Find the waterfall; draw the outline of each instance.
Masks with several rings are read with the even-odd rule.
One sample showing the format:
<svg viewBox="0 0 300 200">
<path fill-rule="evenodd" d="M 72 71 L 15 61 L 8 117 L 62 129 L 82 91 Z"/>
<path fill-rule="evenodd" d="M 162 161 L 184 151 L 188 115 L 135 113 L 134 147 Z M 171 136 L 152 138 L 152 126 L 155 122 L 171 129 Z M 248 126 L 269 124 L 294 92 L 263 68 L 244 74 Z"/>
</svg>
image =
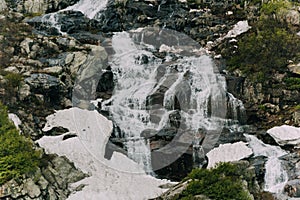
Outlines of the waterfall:
<svg viewBox="0 0 300 200">
<path fill-rule="evenodd" d="M 47 14 L 43 15 L 41 21 L 42 23 L 54 28 L 57 29 L 60 34 L 64 35 L 65 33 L 61 31 L 61 25 L 59 22 L 59 18 L 60 18 L 59 14 L 65 11 L 79 11 L 84 14 L 84 15 L 90 19 L 93 19 L 97 17 L 97 15 L 100 11 L 104 10 L 108 2 L 108 0 L 80 0 L 75 4 L 59 11 L 57 12 Z"/>
<path fill-rule="evenodd" d="M 108 2 L 108 0 L 80 0 L 80 1 L 73 5 L 68 7 L 67 8 L 62 10 L 63 11 L 71 10 L 78 11 L 82 12 L 84 15 L 91 19 L 95 18 L 100 11 L 104 10 Z"/>
<path fill-rule="evenodd" d="M 168 53 L 165 58 L 161 58 L 155 57 L 153 53 L 164 45 L 177 52 L 185 51 L 175 46 L 180 44 L 182 36 L 165 40 L 162 39 L 166 33 L 167 29 L 163 29 L 150 34 L 160 37 L 152 40 L 144 36 L 146 35 L 151 36 L 147 30 L 138 30 L 130 32 L 115 33 L 112 39 L 112 46 L 115 52 L 112 56 L 110 63 L 116 81 L 116 85 L 112 98 L 102 103 L 102 109 L 108 111 L 116 125 L 120 128 L 125 139 L 125 147 L 129 157 L 144 167 L 146 172 L 150 173 L 164 166 L 152 168 L 151 163 L 151 159 L 155 159 L 151 153 L 150 140 L 140 135 L 146 130 L 153 130 L 157 133 L 163 129 L 170 127 L 170 116 L 176 109 L 182 119 L 178 125 L 177 130 L 183 130 L 181 136 L 178 136 L 180 144 L 186 143 L 186 146 L 176 146 L 178 143 L 162 148 L 160 152 L 181 151 L 185 151 L 192 145 L 194 149 L 194 160 L 201 160 L 208 151 L 212 149 L 217 141 L 226 122 L 227 97 L 226 96 L 226 82 L 224 77 L 218 73 L 213 61 L 210 57 L 204 54 L 199 55 L 190 52 L 194 51 L 189 48 L 189 55 L 179 55 Z M 205 134 L 205 138 L 199 139 L 199 134 Z M 171 48 L 167 42 L 175 43 Z M 182 135 L 186 139 L 182 142 Z M 147 62 L 142 61 L 146 57 Z M 155 113 L 155 121 L 153 117 Z"/>
<path fill-rule="evenodd" d="M 282 165 L 282 161 L 279 158 L 287 153 L 279 147 L 266 144 L 265 144 L 254 136 L 250 135 L 245 135 L 249 142 L 250 147 L 253 149 L 254 155 L 255 156 L 263 156 L 267 157 L 267 161 L 265 165 L 266 170 L 264 180 L 265 178 L 265 185 L 264 190 L 272 193 L 279 194 L 283 192 L 284 187 L 288 180 L 288 175 L 286 171 L 284 169 Z"/>
</svg>

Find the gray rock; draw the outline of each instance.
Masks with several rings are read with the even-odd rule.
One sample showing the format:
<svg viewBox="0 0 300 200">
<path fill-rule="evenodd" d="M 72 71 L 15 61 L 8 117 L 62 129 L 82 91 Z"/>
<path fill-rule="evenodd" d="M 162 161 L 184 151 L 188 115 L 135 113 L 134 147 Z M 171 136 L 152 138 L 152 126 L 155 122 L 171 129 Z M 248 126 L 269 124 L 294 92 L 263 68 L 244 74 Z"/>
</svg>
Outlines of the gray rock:
<svg viewBox="0 0 300 200">
<path fill-rule="evenodd" d="M 290 10 L 286 13 L 286 17 L 285 15 L 287 23 L 289 23 L 289 24 L 297 26 L 300 25 L 300 13 L 298 11 L 294 10 Z"/>
<path fill-rule="evenodd" d="M 52 75 L 58 75 L 62 73 L 63 69 L 61 66 L 54 66 L 52 67 L 44 68 L 43 71 L 44 73 Z"/>
<path fill-rule="evenodd" d="M 49 200 L 58 200 L 58 197 L 55 191 L 51 186 L 48 190 L 49 194 Z"/>
<path fill-rule="evenodd" d="M 1 200 L 3 198 L 10 197 L 17 198 L 22 195 L 25 195 L 20 192 L 23 190 L 23 186 L 19 184 L 14 180 L 11 180 L 1 186 L 0 189 L 1 193 L 0 191 L 0 196 Z"/>
<path fill-rule="evenodd" d="M 293 120 L 295 124 L 296 125 L 300 126 L 300 110 L 296 110 L 293 115 Z"/>
<path fill-rule="evenodd" d="M 73 100 L 72 98 L 73 103 L 77 106 L 83 105 L 88 107 L 89 106 L 85 103 L 89 104 L 88 102 L 95 99 L 96 94 L 96 90 L 100 77 L 102 73 L 102 69 L 105 69 L 107 66 L 107 54 L 104 48 L 100 46 L 93 45 L 89 45 L 91 51 L 86 60 L 82 65 L 80 69 L 77 74 L 79 74 L 77 76 L 76 85 L 74 86 L 73 95 Z"/>
<path fill-rule="evenodd" d="M 42 176 L 41 175 L 38 181 L 38 185 L 40 186 L 41 190 L 43 190 L 47 189 L 47 188 L 49 184 L 47 180 Z"/>
<path fill-rule="evenodd" d="M 55 102 L 59 100 L 59 93 L 62 92 L 61 83 L 59 79 L 53 76 L 46 74 L 32 74 L 30 77 L 25 79 L 25 82 L 30 86 L 31 92 L 35 93 L 36 94 L 41 94 L 45 96 L 47 101 L 55 101 Z"/>
<path fill-rule="evenodd" d="M 87 58 L 87 55 L 85 53 L 81 52 L 75 52 L 73 53 L 67 57 L 68 60 L 71 59 L 70 57 L 72 56 L 72 62 L 70 66 L 71 75 L 72 74 L 76 74 L 81 66 L 84 64 Z"/>
<path fill-rule="evenodd" d="M 31 48 L 30 48 L 32 45 L 34 41 L 30 38 L 25 38 L 20 44 L 22 54 L 23 53 L 29 54 L 31 52 Z"/>
<path fill-rule="evenodd" d="M 0 12 L 6 10 L 7 9 L 7 5 L 5 0 L 0 0 Z"/>
<path fill-rule="evenodd" d="M 287 196 L 294 197 L 300 197 L 300 179 L 294 179 L 296 180 L 292 180 L 287 183 L 284 188 L 284 191 L 289 195 Z"/>
<path fill-rule="evenodd" d="M 292 73 L 300 75 L 300 63 L 296 64 L 292 64 L 288 66 L 289 69 Z"/>
<path fill-rule="evenodd" d="M 29 195 L 29 197 L 34 198 L 39 197 L 41 193 L 39 186 L 35 184 L 33 180 L 31 179 L 27 179 L 25 183 L 24 182 L 24 186 L 23 191 L 24 189 L 25 193 Z"/>
<path fill-rule="evenodd" d="M 70 183 L 76 182 L 86 177 L 85 174 L 79 171 L 70 163 L 68 161 L 65 157 L 56 157 L 52 162 L 56 171 L 57 171 L 62 179 L 62 182 L 58 183 L 62 185 Z"/>
<path fill-rule="evenodd" d="M 19 12 L 35 14 L 44 14 L 48 12 L 53 12 L 64 8 L 71 5 L 75 4 L 78 0 L 55 0 L 50 2 L 47 0 L 19 0 L 17 1 L 9 1 L 9 7 Z"/>
</svg>

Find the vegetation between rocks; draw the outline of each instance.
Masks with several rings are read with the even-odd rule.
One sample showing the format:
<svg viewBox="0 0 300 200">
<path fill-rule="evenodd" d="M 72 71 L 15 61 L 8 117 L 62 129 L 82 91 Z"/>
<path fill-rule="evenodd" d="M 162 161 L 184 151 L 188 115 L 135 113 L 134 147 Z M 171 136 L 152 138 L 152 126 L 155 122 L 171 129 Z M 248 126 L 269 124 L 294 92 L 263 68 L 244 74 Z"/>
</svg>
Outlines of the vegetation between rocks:
<svg viewBox="0 0 300 200">
<path fill-rule="evenodd" d="M 227 56 L 227 63 L 231 71 L 238 69 L 246 76 L 252 76 L 253 79 L 263 82 L 267 78 L 276 71 L 279 72 L 283 72 L 288 71 L 286 67 L 291 59 L 293 61 L 298 61 L 300 49 L 300 39 L 290 27 L 288 23 L 277 17 L 285 10 L 291 7 L 291 3 L 287 1 L 281 0 L 262 4 L 261 15 L 258 21 L 253 24 L 251 31 L 241 37 L 238 43 L 238 49 L 231 55 Z"/>
<path fill-rule="evenodd" d="M 242 180 L 240 171 L 236 165 L 229 163 L 220 163 L 217 167 L 210 169 L 195 169 L 189 174 L 187 178 L 192 179 L 192 180 L 184 191 L 177 197 L 174 199 L 189 200 L 193 199 L 197 195 L 203 195 L 211 199 L 234 200 L 232 199 L 239 200 L 246 200 L 251 199 L 249 192 L 245 189 L 246 187 Z"/>
<path fill-rule="evenodd" d="M 0 144 L 1 142 L 0 149 L 0 185 L 1 185 L 13 178 L 18 178 L 25 174 L 29 174 L 35 172 L 38 166 L 40 157 L 42 153 L 34 149 L 33 144 L 30 140 L 21 135 L 10 120 L 9 120 L 6 107 L 0 102 Z"/>
</svg>

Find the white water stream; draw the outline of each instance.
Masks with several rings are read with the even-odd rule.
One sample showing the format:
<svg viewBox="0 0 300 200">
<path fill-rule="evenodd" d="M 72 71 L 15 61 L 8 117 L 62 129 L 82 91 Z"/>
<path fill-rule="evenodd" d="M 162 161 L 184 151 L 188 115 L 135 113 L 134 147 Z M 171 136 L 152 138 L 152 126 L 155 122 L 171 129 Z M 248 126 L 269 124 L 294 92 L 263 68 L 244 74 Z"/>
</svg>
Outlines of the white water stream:
<svg viewBox="0 0 300 200">
<path fill-rule="evenodd" d="M 48 24 L 52 27 L 56 28 L 63 36 L 65 33 L 61 31 L 61 26 L 58 21 L 59 19 L 59 15 L 57 15 L 61 12 L 68 11 L 79 11 L 83 13 L 84 15 L 90 19 L 92 19 L 96 17 L 99 12 L 105 9 L 108 2 L 108 0 L 80 0 L 75 4 L 59 11 L 57 12 L 47 14 L 43 15 L 42 19 L 42 23 Z"/>
<path fill-rule="evenodd" d="M 143 41 L 139 43 L 134 42 L 135 34 L 124 32 L 120 33 L 116 33 L 112 39 L 112 45 L 115 53 L 110 64 L 117 82 L 113 97 L 102 104 L 102 109 L 108 110 L 114 121 L 120 128 L 125 139 L 128 156 L 141 165 L 143 165 L 146 172 L 151 173 L 151 154 L 149 140 L 140 135 L 145 130 L 153 130 L 158 131 L 169 126 L 169 115 L 173 112 L 176 105 L 176 97 L 180 105 L 180 116 L 185 119 L 181 121 L 186 131 L 184 134 L 191 134 L 192 139 L 190 143 L 199 149 L 199 130 L 204 130 L 208 133 L 204 140 L 199 153 L 203 156 L 203 149 L 207 151 L 213 148 L 218 139 L 220 133 L 227 122 L 226 117 L 227 102 L 226 91 L 226 83 L 225 78 L 216 72 L 214 63 L 210 57 L 206 55 L 196 56 L 183 56 L 175 61 L 170 57 L 167 56 L 164 62 L 160 59 L 154 57 L 152 53 L 148 50 L 155 48 Z M 166 88 L 160 103 L 153 105 L 150 110 L 147 101 L 150 96 L 156 94 L 159 88 Z M 159 122 L 152 120 L 152 113 L 159 113 Z M 148 57 L 149 62 L 145 64 L 139 59 L 144 56 Z M 230 103 L 235 106 L 241 106 L 237 100 Z M 137 34 L 140 38 L 144 38 L 144 33 Z M 231 112 L 237 112 L 236 108 Z M 187 95 L 181 95 L 179 94 L 187 93 Z M 164 73 L 159 72 L 164 69 Z M 215 134 L 209 134 L 210 131 Z M 237 117 L 237 113 L 233 114 Z M 230 100 L 234 98 L 227 98 Z"/>
<path fill-rule="evenodd" d="M 283 192 L 283 189 L 288 180 L 288 175 L 286 171 L 284 169 L 282 165 L 282 160 L 281 162 L 280 157 L 288 153 L 286 152 L 279 147 L 266 144 L 265 144 L 254 136 L 250 135 L 245 135 L 248 140 L 249 140 L 249 144 L 252 149 L 254 153 L 254 156 L 263 156 L 267 157 L 267 161 L 265 165 L 266 172 L 265 173 L 265 186 L 264 190 L 273 193 L 279 194 Z"/>
<path fill-rule="evenodd" d="M 199 152 L 203 157 L 203 151 L 212 149 L 215 143 L 218 139 L 218 134 L 206 135 L 202 145 L 199 144 L 201 136 L 199 136 L 199 129 L 208 131 L 220 132 L 224 126 L 229 125 L 230 130 L 234 131 L 238 126 L 238 119 L 244 109 L 241 101 L 237 100 L 233 95 L 226 93 L 226 83 L 225 78 L 218 73 L 211 58 L 207 55 L 197 56 L 183 56 L 174 62 L 171 57 L 167 57 L 165 61 L 171 63 L 165 66 L 165 71 L 161 77 L 157 78 L 163 62 L 162 59 L 155 58 L 151 52 L 147 48 L 152 47 L 142 42 L 137 45 L 133 40 L 129 33 L 124 32 L 122 33 L 116 33 L 112 39 L 112 45 L 115 53 L 110 64 L 117 81 L 117 85 L 113 95 L 109 102 L 103 102 L 103 108 L 109 111 L 114 121 L 120 128 L 126 140 L 126 145 L 128 156 L 143 167 L 147 173 L 152 173 L 151 158 L 151 153 L 149 139 L 140 136 L 144 130 L 154 130 L 158 131 L 169 126 L 169 115 L 173 112 L 176 102 L 176 95 L 180 92 L 188 92 L 180 90 L 184 88 L 182 83 L 189 85 L 190 91 L 190 95 L 179 104 L 185 106 L 181 107 L 180 115 L 184 120 L 185 129 L 189 131 L 194 139 L 191 143 L 196 148 L 200 149 Z M 287 181 L 287 174 L 282 167 L 279 157 L 286 153 L 279 148 L 265 144 L 251 135 L 247 137 L 256 157 L 262 155 L 269 158 L 266 164 L 265 185 L 265 190 L 274 193 L 278 193 L 282 192 L 283 187 Z M 81 0 L 74 5 L 60 11 L 59 12 L 70 10 L 79 11 L 92 20 L 107 4 L 107 1 L 87 0 Z M 167 89 L 164 94 L 162 105 L 154 110 L 147 108 L 147 98 L 156 92 L 161 87 L 166 87 Z M 58 24 L 57 13 L 52 13 L 44 16 L 43 19 L 54 27 L 60 30 L 60 24 Z M 227 99 L 231 109 L 232 120 L 225 120 L 227 105 Z M 159 122 L 154 122 L 151 117 L 152 111 L 159 111 Z M 137 57 L 148 56 L 149 63 L 145 64 Z"/>
</svg>

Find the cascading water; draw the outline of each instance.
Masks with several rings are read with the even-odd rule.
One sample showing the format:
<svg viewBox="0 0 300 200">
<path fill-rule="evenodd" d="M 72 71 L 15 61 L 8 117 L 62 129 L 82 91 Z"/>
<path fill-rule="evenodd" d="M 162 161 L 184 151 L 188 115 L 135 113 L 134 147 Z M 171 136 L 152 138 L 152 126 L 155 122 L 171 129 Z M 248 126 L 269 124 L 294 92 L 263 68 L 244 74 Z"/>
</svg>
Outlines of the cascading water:
<svg viewBox="0 0 300 200">
<path fill-rule="evenodd" d="M 42 23 L 47 25 L 50 27 L 57 29 L 58 32 L 63 35 L 65 34 L 61 29 L 61 25 L 59 22 L 59 18 L 60 18 L 59 14 L 66 11 L 79 11 L 84 14 L 84 15 L 90 19 L 93 19 L 97 17 L 100 12 L 100 11 L 104 10 L 108 2 L 108 0 L 80 0 L 75 4 L 59 11 L 57 12 L 51 13 L 44 15 L 43 16 L 41 20 Z"/>
<path fill-rule="evenodd" d="M 265 144 L 254 136 L 250 135 L 245 135 L 249 142 L 250 147 L 253 149 L 254 155 L 255 156 L 264 156 L 268 159 L 265 165 L 266 172 L 265 173 L 265 186 L 264 190 L 272 193 L 279 194 L 283 192 L 284 187 L 288 180 L 288 175 L 286 171 L 284 169 L 282 165 L 282 160 L 281 162 L 280 157 L 288 153 L 283 150 L 277 146 L 270 146 L 272 145 Z"/>
<path fill-rule="evenodd" d="M 80 0 L 80 1 L 73 5 L 68 7 L 67 8 L 62 10 L 63 11 L 71 10 L 75 11 L 79 11 L 83 13 L 86 16 L 91 19 L 95 18 L 100 11 L 104 10 L 108 2 L 108 0 Z"/>
<path fill-rule="evenodd" d="M 162 46 L 145 40 L 149 39 L 143 39 L 146 33 L 140 33 L 137 31 L 129 33 L 127 32 L 115 33 L 112 39 L 112 45 L 115 52 L 110 63 L 113 72 L 117 83 L 115 89 L 113 96 L 109 100 L 102 102 L 102 109 L 109 111 L 111 117 L 122 132 L 123 136 L 126 140 L 125 144 L 128 156 L 138 163 L 143 166 L 146 172 L 151 173 L 153 169 L 151 165 L 151 152 L 149 139 L 142 136 L 143 131 L 148 130 L 155 130 L 156 134 L 164 128 L 170 127 L 170 115 L 176 110 L 180 113 L 181 123 L 179 129 L 184 129 L 184 135 L 189 135 L 191 139 L 187 141 L 188 147 L 193 144 L 194 150 L 194 161 L 201 160 L 208 151 L 214 147 L 225 124 L 227 98 L 226 93 L 226 83 L 225 78 L 218 73 L 212 60 L 209 56 L 192 54 L 183 56 L 174 57 L 169 55 L 162 59 L 154 56 L 152 52 Z M 180 46 L 179 41 L 173 40 L 178 45 Z M 153 113 L 157 114 L 154 121 Z M 147 58 L 145 63 L 142 58 Z M 161 35 L 162 31 L 157 34 Z"/>
</svg>

